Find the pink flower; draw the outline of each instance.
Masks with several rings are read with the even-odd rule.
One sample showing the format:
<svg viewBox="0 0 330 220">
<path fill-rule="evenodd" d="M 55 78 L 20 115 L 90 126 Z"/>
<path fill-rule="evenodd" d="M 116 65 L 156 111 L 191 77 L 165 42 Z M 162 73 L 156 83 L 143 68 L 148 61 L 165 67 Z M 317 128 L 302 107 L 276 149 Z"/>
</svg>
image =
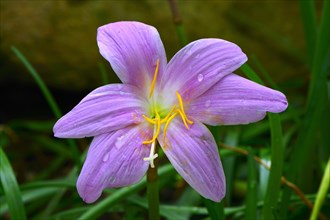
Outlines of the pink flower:
<svg viewBox="0 0 330 220">
<path fill-rule="evenodd" d="M 165 51 L 158 32 L 154 27 L 138 22 L 116 22 L 98 28 L 97 40 L 100 52 L 104 58 L 108 60 L 123 84 L 112 84 L 100 87 L 90 93 L 74 108 L 57 122 L 54 127 L 55 136 L 63 138 L 80 138 L 94 136 L 83 167 L 77 182 L 78 192 L 85 202 L 90 203 L 98 199 L 105 188 L 123 187 L 136 183 L 144 176 L 149 166 L 153 167 L 153 161 L 158 155 L 153 152 L 157 140 L 169 160 L 180 175 L 201 195 L 214 201 L 220 201 L 225 195 L 225 179 L 216 143 L 211 133 L 203 123 L 210 125 L 226 125 L 245 124 L 263 119 L 267 111 L 276 113 L 284 111 L 287 107 L 286 97 L 280 92 L 267 88 L 232 73 L 248 59 L 237 45 L 221 39 L 203 39 L 192 42 L 181 50 L 167 63 Z"/>
</svg>

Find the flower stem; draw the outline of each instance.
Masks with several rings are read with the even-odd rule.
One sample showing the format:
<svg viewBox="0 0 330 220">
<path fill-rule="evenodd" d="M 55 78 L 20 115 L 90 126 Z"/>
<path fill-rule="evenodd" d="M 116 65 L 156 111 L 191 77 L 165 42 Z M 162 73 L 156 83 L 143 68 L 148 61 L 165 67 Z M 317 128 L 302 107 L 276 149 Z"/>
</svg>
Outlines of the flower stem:
<svg viewBox="0 0 330 220">
<path fill-rule="evenodd" d="M 179 12 L 177 5 L 176 0 L 168 0 L 171 12 L 172 12 L 173 21 L 176 28 L 179 39 L 182 46 L 185 46 L 188 42 L 185 32 L 184 27 L 182 23 L 182 19 Z"/>
<path fill-rule="evenodd" d="M 157 157 L 154 161 L 154 168 L 150 168 L 152 167 L 150 165 L 149 168 L 147 172 L 147 190 L 148 204 L 149 216 L 149 220 L 158 220 L 160 219 L 159 208 L 159 195 L 158 176 L 158 159 Z M 156 143 L 155 149 L 155 153 L 159 152 L 158 151 L 158 146 Z"/>
</svg>

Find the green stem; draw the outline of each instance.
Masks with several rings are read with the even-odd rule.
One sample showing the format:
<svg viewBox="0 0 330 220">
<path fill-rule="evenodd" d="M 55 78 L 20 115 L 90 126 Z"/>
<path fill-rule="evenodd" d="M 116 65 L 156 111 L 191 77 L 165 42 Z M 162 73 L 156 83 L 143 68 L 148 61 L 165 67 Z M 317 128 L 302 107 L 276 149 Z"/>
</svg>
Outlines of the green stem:
<svg viewBox="0 0 330 220">
<path fill-rule="evenodd" d="M 20 50 L 19 51 L 16 47 L 12 46 L 11 48 L 12 50 L 19 59 L 24 65 L 27 69 L 31 76 L 32 76 L 39 87 L 55 117 L 57 119 L 61 118 L 62 114 L 59 107 L 56 102 L 53 96 L 48 88 L 36 70 Z M 70 147 L 72 154 L 72 156 L 75 162 L 78 167 L 81 167 L 81 163 L 80 159 L 78 155 L 80 154 L 77 146 L 74 141 L 69 139 L 67 141 Z"/>
<path fill-rule="evenodd" d="M 248 148 L 249 153 L 248 156 L 248 180 L 247 187 L 248 187 L 246 199 L 246 204 L 245 219 L 257 219 L 257 189 L 258 191 L 257 184 L 257 169 L 256 164 L 254 158 L 254 152 L 252 148 Z"/>
<path fill-rule="evenodd" d="M 307 48 L 307 54 L 308 62 L 309 66 L 312 66 L 314 52 L 316 39 L 317 37 L 317 21 L 316 16 L 315 1 L 311 0 L 300 0 L 300 8 L 302 19 L 303 26 L 304 30 L 305 40 Z"/>
<path fill-rule="evenodd" d="M 325 169 L 323 178 L 319 189 L 317 195 L 314 208 L 313 207 L 312 216 L 311 214 L 310 220 L 316 220 L 318 216 L 323 202 L 326 196 L 327 192 L 329 188 L 330 180 L 330 157 L 327 164 L 327 165 Z"/>
<path fill-rule="evenodd" d="M 11 48 L 12 50 L 19 59 L 22 62 L 36 82 L 50 107 L 50 108 L 57 120 L 58 119 L 62 116 L 62 114 L 54 98 L 50 92 L 48 88 L 37 72 L 27 59 L 16 47 L 12 46 Z"/>
<path fill-rule="evenodd" d="M 168 0 L 170 8 L 172 13 L 173 21 L 175 25 L 176 29 L 179 39 L 180 42 L 182 46 L 185 46 L 188 42 L 185 32 L 181 17 L 176 3 L 176 0 Z"/>
<path fill-rule="evenodd" d="M 149 220 L 158 220 L 160 219 L 159 200 L 159 195 L 158 176 L 158 159 L 157 157 L 154 161 L 154 168 L 149 167 L 149 168 L 147 172 L 147 190 L 148 204 L 149 216 Z M 158 149 L 157 144 L 155 148 L 155 153 L 157 153 Z"/>
<path fill-rule="evenodd" d="M 271 151 L 272 149 L 271 158 L 271 167 L 267 187 L 261 219 L 270 220 L 275 219 L 273 212 L 277 207 L 278 199 L 280 192 L 281 179 L 282 173 L 284 154 L 284 150 L 282 130 L 280 116 L 277 114 L 268 113 L 271 131 Z M 241 67 L 242 70 L 250 79 L 263 85 L 264 84 L 262 81 L 249 65 L 245 63 Z"/>
<path fill-rule="evenodd" d="M 280 190 L 282 173 L 284 156 L 284 151 L 283 140 L 282 129 L 281 125 L 280 116 L 277 114 L 268 113 L 270 123 L 271 131 L 271 166 L 270 171 L 264 203 L 261 219 L 269 220 L 276 219 L 273 212 L 277 207 Z"/>
</svg>

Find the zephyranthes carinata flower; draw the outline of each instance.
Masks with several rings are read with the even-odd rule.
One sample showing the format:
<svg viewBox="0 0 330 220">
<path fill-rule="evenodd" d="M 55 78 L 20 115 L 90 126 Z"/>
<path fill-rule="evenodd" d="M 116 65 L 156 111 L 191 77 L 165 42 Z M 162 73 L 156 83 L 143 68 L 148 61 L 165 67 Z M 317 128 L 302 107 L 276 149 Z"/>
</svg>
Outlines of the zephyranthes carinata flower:
<svg viewBox="0 0 330 220">
<path fill-rule="evenodd" d="M 277 113 L 287 109 L 287 98 L 281 93 L 250 81 L 232 73 L 248 59 L 237 45 L 221 39 L 203 39 L 192 42 L 179 51 L 168 63 L 162 42 L 155 28 L 139 22 L 118 22 L 99 27 L 97 35 L 97 42 L 102 55 L 109 62 L 123 84 L 111 84 L 100 87 L 90 93 L 74 108 L 57 122 L 54 127 L 55 136 L 65 138 L 80 138 L 94 136 L 83 167 L 77 182 L 78 192 L 85 202 L 90 203 L 99 198 L 103 189 L 126 186 L 138 182 L 145 174 L 149 166 L 154 167 L 153 161 L 158 155 L 154 153 L 157 140 L 166 156 L 180 175 L 201 195 L 214 201 L 220 201 L 225 195 L 225 179 L 216 143 L 211 133 L 205 125 L 226 125 L 245 124 L 263 119 L 267 111 Z"/>
</svg>

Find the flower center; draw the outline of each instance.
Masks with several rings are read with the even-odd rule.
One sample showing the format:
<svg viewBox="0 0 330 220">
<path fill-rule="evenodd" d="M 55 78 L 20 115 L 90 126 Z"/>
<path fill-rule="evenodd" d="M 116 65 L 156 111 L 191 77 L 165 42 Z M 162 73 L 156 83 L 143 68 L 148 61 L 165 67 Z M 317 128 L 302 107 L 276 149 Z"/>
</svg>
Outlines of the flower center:
<svg viewBox="0 0 330 220">
<path fill-rule="evenodd" d="M 160 133 L 161 126 L 164 124 L 163 133 L 163 141 L 164 147 L 166 144 L 166 134 L 168 127 L 170 123 L 177 115 L 181 116 L 183 122 L 186 128 L 189 129 L 188 123 L 189 124 L 193 124 L 193 121 L 192 121 L 188 119 L 184 109 L 183 101 L 181 96 L 176 90 L 176 94 L 178 101 L 178 105 L 175 104 L 167 114 L 165 117 L 161 117 L 159 113 L 159 111 L 155 105 L 152 109 L 153 113 L 153 117 L 147 117 L 146 115 L 142 115 L 145 120 L 154 125 L 153 138 L 150 140 L 143 141 L 143 144 L 151 144 L 151 148 L 149 157 L 144 158 L 145 161 L 149 161 L 150 163 L 151 168 L 154 168 L 154 161 L 158 156 L 157 152 L 155 155 L 155 147 L 157 139 Z M 149 97 L 150 98 L 152 97 L 156 82 L 157 77 L 158 75 L 159 63 L 159 59 L 158 59 L 156 64 L 156 68 L 154 73 L 154 77 L 151 86 Z"/>
</svg>

